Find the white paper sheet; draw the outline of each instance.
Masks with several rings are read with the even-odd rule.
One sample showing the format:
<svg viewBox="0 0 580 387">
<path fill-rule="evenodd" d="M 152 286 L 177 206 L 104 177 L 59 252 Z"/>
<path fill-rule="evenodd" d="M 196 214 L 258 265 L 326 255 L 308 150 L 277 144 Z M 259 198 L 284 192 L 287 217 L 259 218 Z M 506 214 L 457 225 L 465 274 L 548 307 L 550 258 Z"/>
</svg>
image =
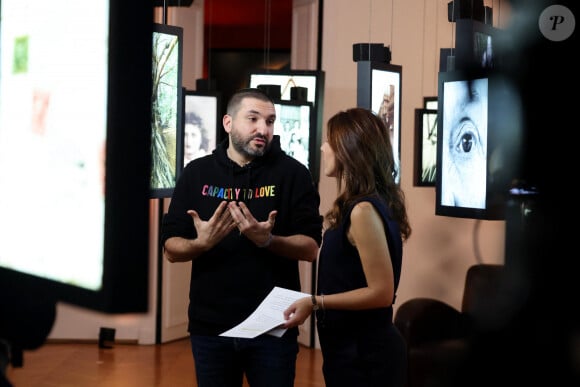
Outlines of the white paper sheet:
<svg viewBox="0 0 580 387">
<path fill-rule="evenodd" d="M 306 297 L 310 297 L 310 294 L 287 289 L 275 286 L 272 290 L 251 315 L 238 325 L 220 334 L 220 336 L 243 338 L 253 338 L 265 333 L 280 337 L 285 333 L 286 329 L 280 327 L 285 321 L 283 311 L 289 307 L 295 300 Z"/>
</svg>

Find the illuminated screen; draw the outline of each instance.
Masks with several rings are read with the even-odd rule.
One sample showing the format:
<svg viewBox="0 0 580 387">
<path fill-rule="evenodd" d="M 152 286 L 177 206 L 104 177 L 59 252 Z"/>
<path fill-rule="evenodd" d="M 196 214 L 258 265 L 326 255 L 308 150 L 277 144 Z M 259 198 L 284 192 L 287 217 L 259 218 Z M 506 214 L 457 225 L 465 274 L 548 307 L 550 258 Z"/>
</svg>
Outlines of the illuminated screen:
<svg viewBox="0 0 580 387">
<path fill-rule="evenodd" d="M 170 197 L 172 193 L 182 168 L 182 137 L 183 125 L 182 121 L 183 93 L 181 84 L 182 78 L 182 49 L 183 31 L 181 27 L 159 24 L 154 24 L 153 41 L 152 48 L 153 52 L 152 61 L 152 90 L 151 149 L 152 155 L 151 178 L 151 193 L 154 198 Z"/>
<path fill-rule="evenodd" d="M 310 146 L 312 114 L 312 105 L 308 103 L 293 103 L 293 101 L 278 101 L 275 105 L 277 118 L 276 119 L 274 129 L 274 134 L 280 136 L 280 141 L 282 149 L 289 155 L 295 158 L 308 168 L 310 165 Z"/>
<path fill-rule="evenodd" d="M 439 72 L 439 106 L 437 118 L 437 137 L 436 200 L 435 215 L 494 220 L 505 218 L 505 206 L 511 182 L 517 172 L 517 166 L 521 149 L 521 123 L 518 119 L 520 109 L 512 87 L 506 80 L 491 71 L 485 70 L 473 71 Z"/>
<path fill-rule="evenodd" d="M 263 85 L 279 85 L 281 90 L 280 103 L 284 103 L 288 112 L 298 108 L 290 106 L 293 104 L 311 105 L 312 117 L 309 126 L 308 157 L 304 155 L 298 157 L 299 159 L 304 160 L 308 159 L 308 166 L 314 181 L 317 185 L 319 177 L 320 154 L 319 150 L 321 142 L 322 132 L 322 125 L 324 94 L 325 73 L 323 71 L 307 70 L 273 70 L 266 72 L 261 71 L 250 72 L 250 78 L 249 87 L 256 87 Z M 306 101 L 301 101 L 297 99 L 292 99 L 291 90 L 292 87 L 303 87 L 307 89 Z M 280 126 L 280 118 L 287 114 L 285 109 L 284 111 L 277 112 L 278 117 L 276 121 Z M 305 119 L 303 119 L 302 132 L 305 133 Z M 305 118 L 305 112 L 306 107 L 302 107 L 302 114 Z M 302 155 L 302 152 L 291 152 Z M 285 145 L 283 140 L 282 144 L 283 150 Z"/>
<path fill-rule="evenodd" d="M 488 78 L 452 81 L 444 82 L 443 116 L 441 158 L 441 194 L 440 203 L 445 206 L 455 206 L 482 209 L 486 206 L 487 145 L 488 139 L 487 132 Z"/>
<path fill-rule="evenodd" d="M 389 130 L 395 163 L 395 181 L 400 184 L 401 174 L 400 156 L 401 110 L 401 95 L 402 67 L 398 65 L 394 65 L 380 62 L 364 61 L 359 61 L 357 64 L 357 106 L 371 110 L 383 120 Z"/>
<path fill-rule="evenodd" d="M 435 186 L 437 163 L 436 157 L 437 145 L 437 110 L 424 109 L 415 109 L 415 128 L 414 181 L 414 185 L 419 186 Z"/>
<path fill-rule="evenodd" d="M 391 142 L 393 149 L 393 154 L 395 162 L 396 182 L 400 182 L 400 157 L 399 153 L 400 135 L 400 89 L 401 81 L 399 72 L 392 72 L 379 69 L 372 69 L 371 77 L 372 81 L 371 86 L 371 108 L 373 112 L 381 117 L 386 123 L 391 135 Z"/>
<path fill-rule="evenodd" d="M 104 2 L 78 3 L 66 1 L 47 2 L 37 1 L 2 0 L 0 116 L 0 177 L 3 187 L 0 191 L 0 242 L 0 265 L 95 290 L 102 286 L 104 218 L 104 176 L 107 106 L 107 82 L 102 82 L 108 78 L 108 4 Z M 59 219 L 79 230 L 84 230 L 73 237 L 57 238 L 49 231 L 55 227 L 55 219 Z M 81 14 L 91 14 L 91 18 L 72 17 Z M 62 28 L 72 21 L 72 28 Z M 83 251 L 83 259 L 79 259 L 78 252 Z M 38 231 L 30 235 L 31 227 Z"/>
<path fill-rule="evenodd" d="M 184 168 L 190 161 L 212 153 L 217 145 L 217 128 L 222 126 L 222 118 L 219 113 L 220 105 L 220 93 L 202 92 L 198 91 L 186 90 L 184 97 L 184 103 L 185 115 L 184 114 L 183 164 Z"/>
<path fill-rule="evenodd" d="M 102 1 L 85 2 L 28 0 L 1 0 L 0 15 L 0 255 L 0 284 L 15 286 L 34 286 L 35 292 L 53 292 L 58 299 L 95 309 L 110 311 L 144 310 L 147 306 L 148 205 L 149 137 L 141 133 L 148 128 L 150 119 L 150 41 L 139 37 L 144 33 L 151 33 L 151 22 L 146 23 L 146 11 L 135 12 L 130 6 Z M 124 288 L 120 281 L 128 267 L 133 275 L 124 279 L 131 291 L 111 297 L 111 291 Z M 122 25 L 130 13 L 134 22 L 130 28 Z M 123 47 L 122 41 L 131 43 Z"/>
</svg>

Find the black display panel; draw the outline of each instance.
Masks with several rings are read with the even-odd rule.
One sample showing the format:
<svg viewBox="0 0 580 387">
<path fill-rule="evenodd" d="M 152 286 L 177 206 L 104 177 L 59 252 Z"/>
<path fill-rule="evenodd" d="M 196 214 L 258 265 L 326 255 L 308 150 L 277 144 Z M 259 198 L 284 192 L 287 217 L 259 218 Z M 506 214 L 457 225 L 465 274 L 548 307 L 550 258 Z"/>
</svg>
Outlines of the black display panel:
<svg viewBox="0 0 580 387">
<path fill-rule="evenodd" d="M 357 64 L 357 106 L 371 110 L 385 121 L 391 135 L 391 143 L 393 147 L 393 154 L 395 161 L 395 181 L 400 184 L 401 174 L 400 154 L 401 142 L 401 117 L 402 67 L 399 65 L 395 65 L 382 62 L 366 61 L 359 61 Z"/>
<path fill-rule="evenodd" d="M 454 53 L 455 57 L 455 70 L 478 69 L 491 69 L 500 65 L 500 56 L 498 50 L 500 34 L 500 30 L 488 24 L 476 20 L 468 19 L 458 19 L 456 22 L 456 41 Z"/>
<path fill-rule="evenodd" d="M 479 219 L 498 220 L 504 219 L 506 202 L 508 197 L 511 181 L 516 177 L 521 149 L 521 117 L 518 100 L 511 91 L 510 84 L 492 72 L 483 70 L 472 72 L 460 71 L 439 73 L 439 94 L 437 136 L 436 206 L 435 211 L 436 215 Z"/>
<path fill-rule="evenodd" d="M 280 136 L 280 141 L 282 149 L 289 155 L 293 157 L 309 168 L 314 178 L 318 178 L 319 165 L 316 164 L 316 154 L 320 145 L 316 130 L 314 110 L 312 103 L 287 100 L 275 100 L 276 118 L 274 130 L 274 134 Z"/>
<path fill-rule="evenodd" d="M 437 145 L 437 110 L 431 109 L 415 109 L 415 130 L 414 167 L 414 186 L 435 186 L 437 163 L 436 157 Z"/>
</svg>

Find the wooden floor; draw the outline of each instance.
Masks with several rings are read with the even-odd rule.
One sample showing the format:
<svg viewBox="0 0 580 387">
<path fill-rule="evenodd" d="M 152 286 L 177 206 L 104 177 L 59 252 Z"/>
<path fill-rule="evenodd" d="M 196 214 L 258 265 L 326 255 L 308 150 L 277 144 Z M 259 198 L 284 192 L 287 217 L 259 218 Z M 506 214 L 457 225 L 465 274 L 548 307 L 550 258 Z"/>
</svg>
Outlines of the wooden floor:
<svg viewBox="0 0 580 387">
<path fill-rule="evenodd" d="M 193 359 L 188 338 L 158 345 L 115 344 L 111 349 L 99 349 L 97 343 L 47 343 L 34 351 L 25 351 L 23 367 L 19 368 L 8 367 L 7 376 L 14 387 L 90 387 L 94 386 L 121 387 L 137 386 L 142 387 L 198 387 L 195 380 Z M 312 349 L 301 345 L 298 356 L 295 387 L 324 387 L 322 372 L 322 356 L 319 349 Z"/>
</svg>

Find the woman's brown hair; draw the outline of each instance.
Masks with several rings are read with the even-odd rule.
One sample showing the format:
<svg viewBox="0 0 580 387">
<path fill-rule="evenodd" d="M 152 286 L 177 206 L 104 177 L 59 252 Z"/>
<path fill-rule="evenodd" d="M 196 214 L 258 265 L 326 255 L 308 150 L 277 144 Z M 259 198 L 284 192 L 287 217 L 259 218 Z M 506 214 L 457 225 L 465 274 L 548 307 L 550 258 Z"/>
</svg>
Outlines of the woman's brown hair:
<svg viewBox="0 0 580 387">
<path fill-rule="evenodd" d="M 385 123 L 370 110 L 362 108 L 352 108 L 347 110 L 339 112 L 329 119 L 327 126 L 327 141 L 335 153 L 336 163 L 336 175 L 339 195 L 325 216 L 329 227 L 334 228 L 342 221 L 343 211 L 348 208 L 360 197 L 374 195 L 382 198 L 391 210 L 391 216 L 399 225 L 402 237 L 405 241 L 410 236 L 411 230 L 406 210 L 404 193 L 394 178 L 394 170 L 395 166 L 393 152 L 389 134 Z"/>
</svg>

